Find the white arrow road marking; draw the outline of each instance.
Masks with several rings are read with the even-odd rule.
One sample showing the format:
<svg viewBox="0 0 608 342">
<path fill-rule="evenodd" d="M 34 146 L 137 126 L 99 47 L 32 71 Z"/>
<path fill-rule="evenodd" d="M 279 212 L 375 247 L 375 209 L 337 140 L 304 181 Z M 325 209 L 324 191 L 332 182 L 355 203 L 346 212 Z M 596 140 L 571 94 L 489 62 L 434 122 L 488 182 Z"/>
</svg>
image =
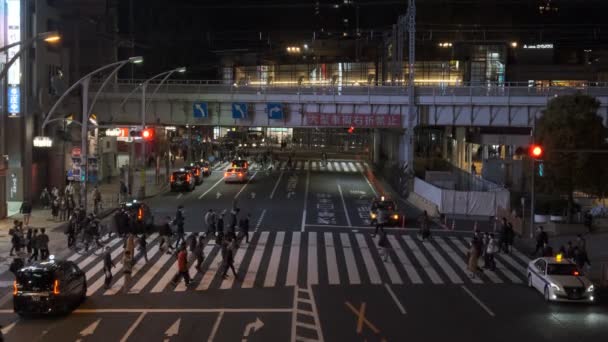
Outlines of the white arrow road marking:
<svg viewBox="0 0 608 342">
<path fill-rule="evenodd" d="M 99 319 L 92 323 L 81 331 L 79 333 L 81 337 L 89 336 L 94 334 L 95 331 L 101 320 L 101 318 L 99 318 Z M 82 339 L 78 339 L 77 341 L 82 341 Z"/>
<path fill-rule="evenodd" d="M 216 199 L 218 199 L 223 195 L 219 192 L 220 191 L 216 192 Z"/>
<path fill-rule="evenodd" d="M 260 319 L 256 317 L 256 321 L 249 323 L 245 328 L 244 337 L 247 338 L 253 329 L 254 334 L 256 332 L 264 326 L 264 324 Z"/>
<path fill-rule="evenodd" d="M 181 318 L 178 318 L 165 332 L 165 336 L 167 337 L 171 337 L 179 334 L 179 330 L 180 326 Z"/>
<path fill-rule="evenodd" d="M 255 192 L 251 192 L 250 197 L 251 199 L 255 199 L 256 195 L 256 193 Z"/>
</svg>

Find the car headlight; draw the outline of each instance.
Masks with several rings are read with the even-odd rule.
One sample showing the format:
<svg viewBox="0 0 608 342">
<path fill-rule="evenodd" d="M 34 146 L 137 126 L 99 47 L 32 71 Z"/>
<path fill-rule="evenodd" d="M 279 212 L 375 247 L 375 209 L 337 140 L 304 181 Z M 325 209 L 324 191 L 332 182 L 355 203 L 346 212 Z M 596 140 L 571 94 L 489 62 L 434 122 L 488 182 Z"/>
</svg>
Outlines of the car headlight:
<svg viewBox="0 0 608 342">
<path fill-rule="evenodd" d="M 394 214 L 393 217 L 394 220 L 398 220 L 399 217 L 398 214 Z"/>
<path fill-rule="evenodd" d="M 593 284 L 591 285 L 587 288 L 587 292 L 594 292 L 594 286 Z"/>
<path fill-rule="evenodd" d="M 374 219 L 378 216 L 374 213 L 371 213 L 371 218 Z"/>
<path fill-rule="evenodd" d="M 550 285 L 552 289 L 554 289 L 556 291 L 561 291 L 561 288 L 556 284 L 551 283 Z"/>
</svg>

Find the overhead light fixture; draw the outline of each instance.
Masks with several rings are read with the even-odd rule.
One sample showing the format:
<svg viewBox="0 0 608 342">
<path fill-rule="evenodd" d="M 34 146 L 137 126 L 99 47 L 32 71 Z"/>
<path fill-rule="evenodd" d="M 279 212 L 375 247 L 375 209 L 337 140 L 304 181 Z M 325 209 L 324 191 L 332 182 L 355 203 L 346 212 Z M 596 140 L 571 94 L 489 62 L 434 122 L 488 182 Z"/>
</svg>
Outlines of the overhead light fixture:
<svg viewBox="0 0 608 342">
<path fill-rule="evenodd" d="M 175 69 L 176 72 L 181 73 L 185 73 L 187 69 L 185 68 L 187 67 L 182 67 Z"/>
<path fill-rule="evenodd" d="M 47 32 L 44 32 L 39 34 L 38 36 L 42 39 L 47 42 L 52 42 L 50 43 L 56 42 L 61 40 L 61 35 L 56 31 L 51 31 Z"/>
<path fill-rule="evenodd" d="M 512 41 L 514 42 L 510 42 L 512 43 L 510 44 L 512 48 L 517 48 L 518 44 L 516 41 Z"/>
<path fill-rule="evenodd" d="M 139 64 L 143 63 L 143 57 L 141 56 L 137 56 L 135 57 L 131 57 L 129 58 L 129 62 L 135 64 Z"/>
</svg>

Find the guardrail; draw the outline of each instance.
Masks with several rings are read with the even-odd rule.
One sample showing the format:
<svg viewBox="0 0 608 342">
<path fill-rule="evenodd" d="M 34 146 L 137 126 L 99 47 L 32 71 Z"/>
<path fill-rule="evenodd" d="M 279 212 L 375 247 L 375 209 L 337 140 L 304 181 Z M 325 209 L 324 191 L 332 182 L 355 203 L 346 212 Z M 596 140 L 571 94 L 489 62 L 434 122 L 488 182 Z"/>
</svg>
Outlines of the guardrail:
<svg viewBox="0 0 608 342">
<path fill-rule="evenodd" d="M 342 96 L 349 95 L 372 96 L 408 96 L 408 89 L 407 85 L 363 85 L 347 84 L 339 85 L 328 83 L 275 84 L 266 85 L 246 84 L 241 85 L 227 83 L 221 80 L 167 80 L 159 90 L 159 94 L 197 93 L 202 94 L 222 94 L 293 95 L 319 95 Z M 482 84 L 469 83 L 437 85 L 417 85 L 415 91 L 417 96 L 452 96 L 485 97 L 496 96 L 500 97 L 527 96 L 536 96 L 549 97 L 576 93 L 578 92 L 592 96 L 608 96 L 608 83 L 601 83 L 589 83 L 579 87 L 536 87 L 530 86 L 526 83 Z M 108 86 L 107 92 L 129 92 L 144 81 L 132 78 L 127 80 L 118 80 L 117 84 Z M 98 89 L 99 83 L 95 83 L 90 86 L 93 91 Z M 151 84 L 157 82 L 152 80 Z"/>
</svg>

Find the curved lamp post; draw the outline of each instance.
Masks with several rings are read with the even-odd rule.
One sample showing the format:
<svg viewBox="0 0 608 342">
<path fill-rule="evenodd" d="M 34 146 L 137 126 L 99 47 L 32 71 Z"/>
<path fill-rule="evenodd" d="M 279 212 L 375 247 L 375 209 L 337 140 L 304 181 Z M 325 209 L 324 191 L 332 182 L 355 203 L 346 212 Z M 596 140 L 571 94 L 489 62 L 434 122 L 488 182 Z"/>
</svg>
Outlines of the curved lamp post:
<svg viewBox="0 0 608 342">
<path fill-rule="evenodd" d="M 10 68 L 15 61 L 21 56 L 24 51 L 36 41 L 41 40 L 51 43 L 57 42 L 61 40 L 61 36 L 59 35 L 57 31 L 50 31 L 41 33 L 40 33 L 24 41 L 15 42 L 0 48 L 0 53 L 1 53 L 11 48 L 16 46 L 20 46 L 20 50 L 7 62 L 0 73 L 0 80 L 4 79 Z"/>
<path fill-rule="evenodd" d="M 64 93 L 55 103 L 46 116 L 41 127 L 41 134 L 48 123 L 58 119 L 50 120 L 54 113 L 65 97 L 78 86 L 82 86 L 82 108 L 81 131 L 81 175 L 86 176 L 81 187 L 81 203 L 87 210 L 87 166 L 88 156 L 87 152 L 88 146 L 88 138 L 87 140 L 89 116 L 88 95 L 89 85 L 92 77 L 99 72 L 109 69 L 114 68 L 108 79 L 112 77 L 120 68 L 129 63 L 138 64 L 143 62 L 143 57 L 139 56 L 130 58 L 103 66 L 95 70 L 84 76 L 70 87 Z M 107 78 L 103 84 L 107 84 Z M 39 139 L 43 137 L 37 137 L 34 139 Z"/>
</svg>

